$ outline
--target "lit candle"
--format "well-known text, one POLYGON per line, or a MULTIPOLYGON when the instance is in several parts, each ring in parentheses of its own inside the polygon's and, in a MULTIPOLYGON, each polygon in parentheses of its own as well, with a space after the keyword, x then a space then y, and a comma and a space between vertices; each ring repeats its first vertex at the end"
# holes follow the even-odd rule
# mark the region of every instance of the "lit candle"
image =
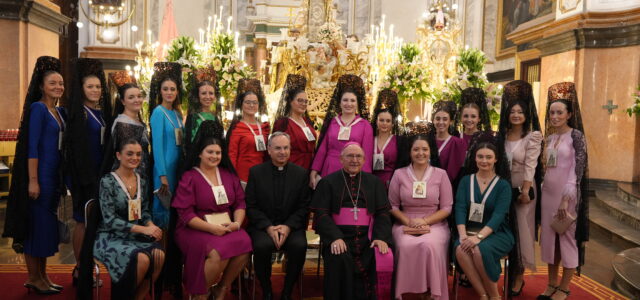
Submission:
POLYGON ((227 34, 230 34, 231 32, 231 26, 232 16, 229 16, 227 19, 227 34))
POLYGON ((235 33, 234 44, 235 47, 238 47, 238 44, 239 32, 236 31, 235 33))
POLYGON ((200 28, 199 31, 199 42, 200 44, 204 44, 204 30, 200 28))
POLYGON ((208 20, 207 31, 209 31, 211 26, 212 17, 210 16, 208 16, 208 20))

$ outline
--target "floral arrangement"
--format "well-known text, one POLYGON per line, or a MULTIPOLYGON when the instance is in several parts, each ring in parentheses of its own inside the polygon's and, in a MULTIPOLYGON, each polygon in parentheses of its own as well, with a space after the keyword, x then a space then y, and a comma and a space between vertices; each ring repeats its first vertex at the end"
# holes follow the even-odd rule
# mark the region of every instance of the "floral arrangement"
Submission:
POLYGON ((166 57, 167 61, 180 63, 184 67, 192 67, 200 60, 200 56, 195 46, 195 41, 192 37, 186 36, 180 36, 172 41, 171 45, 168 49, 166 57))
POLYGON ((625 110, 628 114, 631 117, 634 113, 636 116, 640 115, 640 85, 639 85, 636 90, 634 94, 632 95, 634 99, 634 102, 631 107, 630 107, 625 110))
POLYGON ((429 80, 429 73, 425 67, 421 64, 419 59, 421 52, 417 45, 409 43, 401 47, 399 54, 399 63, 389 69, 386 74, 385 79, 382 84, 382 88, 389 88, 397 92, 398 96, 401 101, 405 101, 411 99, 424 99, 428 97, 430 91, 429 80))
POLYGON ((460 102, 462 90, 471 87, 482 88, 485 92, 487 96, 487 104, 490 114, 492 124, 497 124, 499 120, 500 110, 500 104, 502 93, 502 86, 491 83, 487 80, 486 74, 482 72, 487 59, 484 53, 478 49, 470 48, 465 48, 459 52, 457 63, 457 76, 448 79, 442 96, 452 100, 459 104, 460 102))
POLYGON ((341 27, 333 22, 326 22, 326 23, 319 27, 318 30, 318 35, 321 41, 326 43, 330 43, 334 41, 339 41, 341 40, 343 36, 342 32, 341 27))

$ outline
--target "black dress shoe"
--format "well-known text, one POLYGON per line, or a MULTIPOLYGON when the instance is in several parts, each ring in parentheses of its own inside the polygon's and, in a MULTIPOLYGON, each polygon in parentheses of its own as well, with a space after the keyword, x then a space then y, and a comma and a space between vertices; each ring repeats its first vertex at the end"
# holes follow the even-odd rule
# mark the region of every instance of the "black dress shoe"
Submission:
POLYGON ((510 290, 509 293, 511 297, 515 297, 520 296, 520 295, 522 292, 525 285, 525 281, 523 279, 520 289, 518 291, 510 290))

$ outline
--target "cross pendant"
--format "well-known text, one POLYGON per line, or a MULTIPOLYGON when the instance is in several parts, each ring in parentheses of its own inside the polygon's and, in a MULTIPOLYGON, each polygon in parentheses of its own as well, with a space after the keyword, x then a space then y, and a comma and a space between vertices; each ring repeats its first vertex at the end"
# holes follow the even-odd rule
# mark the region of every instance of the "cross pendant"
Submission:
POLYGON ((358 219, 358 212, 360 211, 355 205, 354 208, 349 211, 352 211, 354 214, 354 220, 357 221, 358 219))

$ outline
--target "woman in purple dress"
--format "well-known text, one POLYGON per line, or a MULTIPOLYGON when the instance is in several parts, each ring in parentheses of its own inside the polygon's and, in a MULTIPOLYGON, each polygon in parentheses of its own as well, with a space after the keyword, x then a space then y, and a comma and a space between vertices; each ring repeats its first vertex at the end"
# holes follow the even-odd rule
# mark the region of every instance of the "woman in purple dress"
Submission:
POLYGON ((392 230, 397 260, 396 265, 396 276, 395 299, 402 299, 402 295, 406 293, 416 293, 432 299, 448 299, 447 273, 448 269, 447 253, 450 237, 450 231, 447 219, 451 212, 453 203, 453 194, 451 184, 445 171, 432 165, 431 162, 437 161, 437 152, 430 150, 436 148, 426 135, 417 135, 411 138, 409 150, 401 154, 411 157, 411 162, 409 166, 397 169, 393 175, 389 189, 389 198, 392 208, 391 213, 397 221, 392 230))
POLYGON ((490 118, 487 104, 486 95, 483 89, 471 87, 463 90, 461 96, 460 105, 458 111, 458 123, 462 123, 462 130, 459 135, 467 144, 469 146, 472 138, 475 133, 481 131, 492 131, 490 122, 490 118))
POLYGON ((437 148, 441 168, 447 171, 450 180, 455 186, 462 167, 464 162, 467 148, 466 142, 462 139, 456 136, 455 128, 456 112, 456 106, 454 102, 450 101, 439 101, 434 105, 432 117, 432 121, 435 127, 435 141, 437 148))
POLYGON ((361 145, 365 153, 365 161, 362 171, 371 173, 372 169, 373 148, 374 142, 373 129, 368 121, 368 111, 366 104, 364 83, 361 78, 355 75, 342 75, 338 82, 325 116, 310 173, 310 186, 314 189, 320 179, 342 168, 340 161, 340 153, 347 143, 356 142, 361 145))
POLYGON ((396 169, 401 163, 399 160, 401 158, 399 154, 403 144, 403 139, 400 135, 400 124, 399 106, 397 94, 393 91, 389 89, 384 89, 378 94, 378 98, 371 123, 373 130, 376 134, 374 139, 373 156, 373 174, 380 178, 388 189, 393 174, 396 169))
POLYGON ((181 177, 172 206, 177 210, 178 218, 175 236, 176 243, 182 252, 184 259, 183 283, 188 292, 197 299, 206 299, 212 293, 216 300, 223 300, 231 284, 245 266, 252 250, 250 237, 241 227, 245 214, 244 193, 239 180, 232 167, 221 138, 223 130, 212 121, 204 121, 200 127, 192 150, 187 159, 187 166, 193 168, 185 172, 181 177), (218 282, 210 293, 208 287, 218 282))
POLYGON ((541 199, 541 221, 540 244, 542 261, 548 264, 548 287, 537 299, 566 299, 569 295, 569 284, 577 268, 584 264, 584 244, 588 239, 588 230, 587 149, 575 87, 572 82, 563 82, 550 86, 548 93, 548 105, 546 118, 547 132, 545 155, 545 173, 541 199), (554 231, 551 226, 555 219, 562 220, 567 218, 576 218, 574 222, 562 233, 554 231), (563 266, 562 279, 558 283, 558 273, 561 260, 563 266))

